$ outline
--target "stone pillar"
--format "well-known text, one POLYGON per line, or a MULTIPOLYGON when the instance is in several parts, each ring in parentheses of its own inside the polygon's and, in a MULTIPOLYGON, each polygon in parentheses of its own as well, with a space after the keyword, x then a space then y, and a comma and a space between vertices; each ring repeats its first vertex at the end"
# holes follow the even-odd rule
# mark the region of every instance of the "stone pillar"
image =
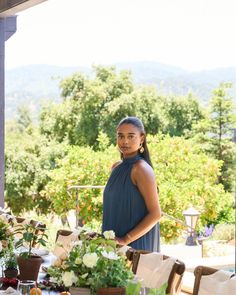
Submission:
POLYGON ((5 41, 13 35, 16 31, 16 16, 10 16, 12 17, 0 18, 0 207, 4 207, 4 182, 5 176, 4 178, 5 168, 4 162, 5 160, 4 156, 5 136, 5 41))

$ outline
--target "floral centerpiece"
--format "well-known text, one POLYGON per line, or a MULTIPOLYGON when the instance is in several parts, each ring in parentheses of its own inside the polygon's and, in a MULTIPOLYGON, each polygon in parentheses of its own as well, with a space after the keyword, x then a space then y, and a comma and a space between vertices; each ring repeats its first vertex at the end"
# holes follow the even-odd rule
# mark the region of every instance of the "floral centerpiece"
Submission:
POLYGON ((12 252, 13 250, 13 234, 12 232, 9 224, 5 222, 1 219, 0 220, 0 258, 4 257, 8 252, 12 252))
POLYGON ((48 271, 51 281, 55 282, 58 286, 73 287, 86 287, 90 289, 91 294, 95 294, 100 288, 117 287, 125 287, 128 281, 134 276, 127 263, 126 256, 121 251, 115 239, 114 231, 107 231, 102 235, 94 233, 92 234, 84 230, 82 230, 80 234, 80 240, 76 242, 68 255, 64 255, 64 254, 55 261, 53 266, 49 267, 48 271))

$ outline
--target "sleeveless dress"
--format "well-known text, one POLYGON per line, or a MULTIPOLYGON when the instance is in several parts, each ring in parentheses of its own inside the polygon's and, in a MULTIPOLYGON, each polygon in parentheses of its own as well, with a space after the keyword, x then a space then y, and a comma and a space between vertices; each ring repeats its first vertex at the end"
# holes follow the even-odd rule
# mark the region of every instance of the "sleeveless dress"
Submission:
MULTIPOLYGON (((104 190, 103 199, 103 217, 102 232, 112 229, 117 237, 123 237, 133 229, 148 213, 143 196, 142 196, 137 187, 133 183, 131 179, 131 171, 134 164, 141 159, 144 160, 139 154, 130 158, 126 158, 116 167, 112 171, 104 190)), ((156 251, 160 252, 160 237, 159 222, 152 229, 143 236, 129 244, 132 248, 139 250, 156 251)))

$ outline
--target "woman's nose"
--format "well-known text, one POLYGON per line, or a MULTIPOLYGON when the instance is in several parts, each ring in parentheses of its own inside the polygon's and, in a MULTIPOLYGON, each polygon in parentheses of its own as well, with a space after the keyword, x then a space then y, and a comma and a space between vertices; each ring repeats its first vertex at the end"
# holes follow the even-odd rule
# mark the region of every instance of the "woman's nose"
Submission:
POLYGON ((128 138, 124 137, 124 143, 128 143, 128 138))

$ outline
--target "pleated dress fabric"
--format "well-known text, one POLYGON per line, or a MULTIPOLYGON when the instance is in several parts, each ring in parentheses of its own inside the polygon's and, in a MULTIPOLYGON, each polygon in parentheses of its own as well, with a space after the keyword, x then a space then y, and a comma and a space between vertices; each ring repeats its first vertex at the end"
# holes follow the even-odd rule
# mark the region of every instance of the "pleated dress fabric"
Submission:
MULTIPOLYGON (((123 237, 128 233, 147 215, 148 211, 146 207, 144 199, 137 187, 133 183, 131 179, 131 171, 134 164, 143 158, 139 155, 132 157, 123 159, 122 163, 113 169, 104 190, 103 201, 103 218, 102 231, 113 230, 117 237, 123 237)), ((133 248, 139 250, 156 251, 160 252, 160 236, 159 223, 157 223, 148 233, 128 245, 133 248)))

